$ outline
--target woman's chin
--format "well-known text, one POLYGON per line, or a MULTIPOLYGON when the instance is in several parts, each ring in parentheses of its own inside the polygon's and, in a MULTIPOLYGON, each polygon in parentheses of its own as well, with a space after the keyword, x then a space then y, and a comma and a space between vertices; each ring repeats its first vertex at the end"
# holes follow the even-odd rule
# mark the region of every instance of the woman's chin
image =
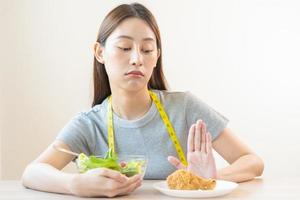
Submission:
POLYGON ((139 81, 129 81, 125 84, 127 85, 123 88, 129 91, 139 91, 143 89, 147 88, 147 84, 143 82, 139 81))

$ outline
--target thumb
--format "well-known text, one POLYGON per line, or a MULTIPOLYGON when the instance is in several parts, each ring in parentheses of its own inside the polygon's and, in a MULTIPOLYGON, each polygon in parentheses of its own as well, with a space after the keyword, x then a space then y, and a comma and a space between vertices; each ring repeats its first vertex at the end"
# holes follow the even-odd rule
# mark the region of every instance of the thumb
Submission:
POLYGON ((168 156, 167 159, 172 165, 178 169, 186 169, 186 167, 182 164, 180 160, 173 156, 168 156))
POLYGON ((118 171, 106 168, 97 168, 89 170, 85 173, 90 174, 96 175, 98 176, 102 176, 108 178, 113 179, 120 182, 124 182, 129 179, 124 175, 122 174, 118 171))

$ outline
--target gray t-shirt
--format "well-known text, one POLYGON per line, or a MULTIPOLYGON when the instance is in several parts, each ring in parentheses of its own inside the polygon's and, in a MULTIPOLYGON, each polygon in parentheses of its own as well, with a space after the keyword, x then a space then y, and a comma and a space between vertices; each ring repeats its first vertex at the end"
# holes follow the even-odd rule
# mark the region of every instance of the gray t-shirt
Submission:
MULTIPOLYGON (((167 130, 154 103, 152 103, 151 107, 147 113, 142 117, 136 120, 126 120, 119 117, 114 113, 113 115, 116 152, 120 154, 143 154, 147 156, 148 160, 148 165, 144 179, 164 179, 176 169, 167 161, 167 156, 172 155, 177 157, 176 151, 170 138, 167 130)), ((206 123, 208 131, 212 134, 214 140, 222 131, 226 127, 228 120, 189 92, 174 92, 157 90, 153 90, 157 95, 161 102, 174 128, 181 145, 186 155, 188 133, 190 126, 200 118, 206 123)), ((107 98, 100 104, 95 106, 86 112, 81 112, 70 121, 58 134, 57 139, 62 141, 68 145, 72 151, 80 153, 82 152, 88 155, 102 155, 108 150, 107 129, 107 98)))

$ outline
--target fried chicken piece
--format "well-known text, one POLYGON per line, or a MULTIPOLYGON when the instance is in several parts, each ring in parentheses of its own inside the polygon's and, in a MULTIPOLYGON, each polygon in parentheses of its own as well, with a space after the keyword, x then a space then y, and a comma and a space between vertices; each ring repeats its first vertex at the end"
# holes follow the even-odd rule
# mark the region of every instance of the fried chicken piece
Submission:
POLYGON ((197 189, 206 190, 211 190, 215 188, 216 184, 216 180, 212 179, 206 179, 195 175, 190 172, 186 171, 187 170, 179 169, 181 170, 177 170, 167 177, 167 181, 168 187, 171 189, 184 190, 199 190, 197 189))

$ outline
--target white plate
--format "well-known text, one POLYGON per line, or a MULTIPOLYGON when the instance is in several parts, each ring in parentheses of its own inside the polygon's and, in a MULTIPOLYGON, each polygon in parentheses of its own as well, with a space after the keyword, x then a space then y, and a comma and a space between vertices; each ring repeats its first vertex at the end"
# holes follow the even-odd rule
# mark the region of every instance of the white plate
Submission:
POLYGON ((233 191, 238 185, 238 184, 233 182, 220 180, 216 180, 216 187, 212 190, 177 190, 169 189, 166 181, 161 181, 153 184, 153 187, 164 194, 171 196, 177 197, 192 198, 200 198, 215 197, 224 195, 229 193, 233 191))

